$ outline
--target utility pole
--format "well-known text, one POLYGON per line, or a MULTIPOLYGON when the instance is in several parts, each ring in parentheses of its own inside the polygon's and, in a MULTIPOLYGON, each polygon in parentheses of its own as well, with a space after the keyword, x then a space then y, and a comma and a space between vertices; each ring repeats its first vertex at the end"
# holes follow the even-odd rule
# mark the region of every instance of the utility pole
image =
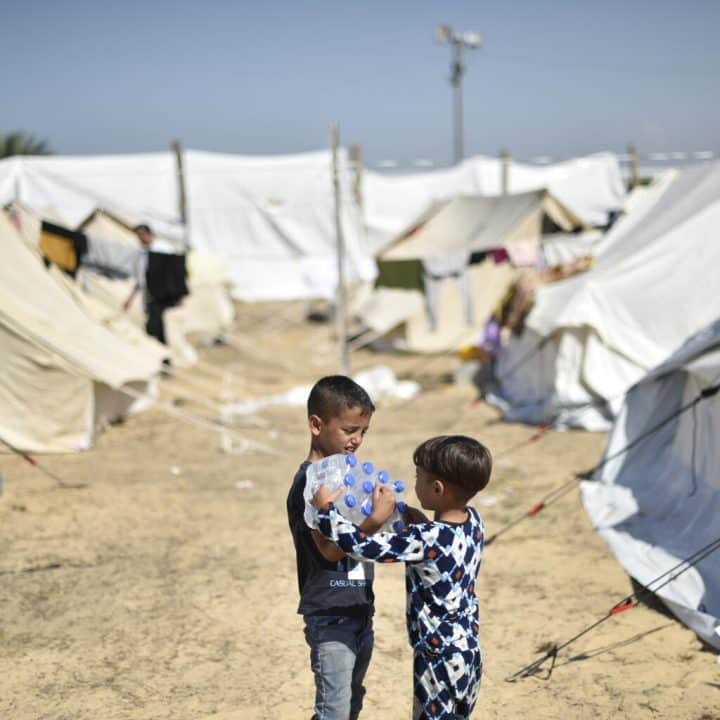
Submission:
POLYGON ((355 201, 359 210, 362 211, 363 207, 363 176, 362 149, 359 144, 352 144, 349 149, 349 154, 353 180, 353 191, 355 201))
POLYGON ((629 189, 632 189, 639 184, 639 161, 637 148, 633 144, 629 145, 627 150, 630 162, 629 189))
POLYGON ((345 375, 349 374, 349 358, 347 342, 347 329, 346 290, 344 272, 345 248, 341 217, 341 201, 339 163, 338 155, 339 145, 339 132, 337 124, 333 124, 330 129, 330 141, 332 152, 332 168, 334 199, 334 209, 337 247, 337 279, 336 302, 336 330, 338 338, 340 373, 345 375))
POLYGON ((451 79, 451 83, 453 87, 454 121, 454 160, 455 164, 461 162, 464 156, 464 143, 462 83, 462 79, 465 69, 462 60, 462 56, 463 44, 459 42, 453 42, 453 58, 451 79))
POLYGON ((465 66, 463 60, 463 48, 476 49, 482 45, 482 37, 474 32, 456 33, 448 25, 438 25, 435 32, 436 39, 440 42, 450 44, 452 48, 452 54, 450 82, 453 88, 453 132, 454 164, 461 162, 464 156, 464 135, 462 81, 465 71, 465 66))
POLYGON ((183 227, 183 240, 186 249, 189 249, 189 235, 187 205, 186 189, 182 146, 180 140, 174 140, 171 147, 175 157, 176 169, 177 191, 178 215, 183 227))
POLYGON ((502 195, 506 195, 509 193, 510 183, 510 167, 511 157, 510 153, 507 149, 503 149, 501 153, 501 191, 502 195))

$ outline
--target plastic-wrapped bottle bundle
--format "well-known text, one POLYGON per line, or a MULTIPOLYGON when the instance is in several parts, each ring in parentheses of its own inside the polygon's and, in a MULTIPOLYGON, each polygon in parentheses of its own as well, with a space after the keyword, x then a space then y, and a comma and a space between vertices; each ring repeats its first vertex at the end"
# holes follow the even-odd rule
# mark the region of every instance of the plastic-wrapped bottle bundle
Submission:
POLYGON ((393 480, 386 470, 376 470, 372 462, 360 463, 355 455, 334 454, 310 465, 307 470, 307 480, 304 493, 305 503, 305 521, 310 527, 317 528, 317 511, 310 503, 315 492, 322 485, 327 486, 330 490, 343 489, 342 495, 334 502, 345 518, 359 526, 372 512, 373 506, 372 496, 376 484, 386 485, 393 493, 396 501, 396 507, 392 515, 380 530, 398 532, 405 526, 402 516, 407 508, 404 498, 405 485, 402 480, 393 480))

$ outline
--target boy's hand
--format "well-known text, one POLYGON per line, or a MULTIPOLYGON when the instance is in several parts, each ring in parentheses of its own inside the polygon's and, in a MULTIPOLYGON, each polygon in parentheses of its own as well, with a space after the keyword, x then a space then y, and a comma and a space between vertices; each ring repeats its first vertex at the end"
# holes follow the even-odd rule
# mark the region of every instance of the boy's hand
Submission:
POLYGON ((405 512, 404 517, 407 524, 420 524, 429 522, 429 520, 421 510, 417 508, 411 506, 407 506, 406 514, 405 512))
POLYGON ((373 511, 370 517, 380 525, 381 525, 390 518, 396 506, 396 502, 392 491, 380 484, 376 484, 373 493, 373 511))
POLYGON ((316 509, 323 510, 328 509, 329 505, 335 502, 342 493, 343 489, 339 488, 334 491, 330 491, 325 485, 319 487, 317 491, 315 492, 311 503, 316 509))

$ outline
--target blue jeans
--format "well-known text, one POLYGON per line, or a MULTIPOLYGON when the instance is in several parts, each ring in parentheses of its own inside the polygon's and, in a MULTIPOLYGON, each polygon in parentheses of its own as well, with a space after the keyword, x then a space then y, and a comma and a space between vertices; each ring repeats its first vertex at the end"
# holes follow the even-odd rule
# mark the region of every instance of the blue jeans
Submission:
POLYGON ((371 657, 374 639, 372 617, 307 616, 305 620, 305 637, 310 649, 311 665, 315 680, 316 692, 313 720, 357 720, 361 711, 365 690, 363 682, 371 657))

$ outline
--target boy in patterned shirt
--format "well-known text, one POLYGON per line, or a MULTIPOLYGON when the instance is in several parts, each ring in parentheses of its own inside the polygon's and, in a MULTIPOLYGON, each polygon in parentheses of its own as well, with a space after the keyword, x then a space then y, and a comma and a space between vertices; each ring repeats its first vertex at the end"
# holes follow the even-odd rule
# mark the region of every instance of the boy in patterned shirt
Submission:
MULTIPOLYGON (((416 508, 408 508, 409 525, 400 532, 369 535, 345 519, 333 504, 341 492, 321 487, 314 496, 313 504, 319 509, 319 530, 351 557, 378 562, 406 562, 407 620, 409 640, 414 652, 414 720, 469 719, 477 699, 482 675, 482 656, 478 632, 478 604, 474 586, 481 562, 484 540, 483 523, 477 511, 467 505, 468 500, 488 484, 492 463, 489 449, 470 437, 455 435, 431 438, 418 446, 413 455, 416 472, 415 491, 423 509, 435 511, 431 522, 416 508)), ((376 524, 384 522, 393 512, 395 503, 392 492, 378 483, 373 494, 374 508, 371 517, 376 524)))

